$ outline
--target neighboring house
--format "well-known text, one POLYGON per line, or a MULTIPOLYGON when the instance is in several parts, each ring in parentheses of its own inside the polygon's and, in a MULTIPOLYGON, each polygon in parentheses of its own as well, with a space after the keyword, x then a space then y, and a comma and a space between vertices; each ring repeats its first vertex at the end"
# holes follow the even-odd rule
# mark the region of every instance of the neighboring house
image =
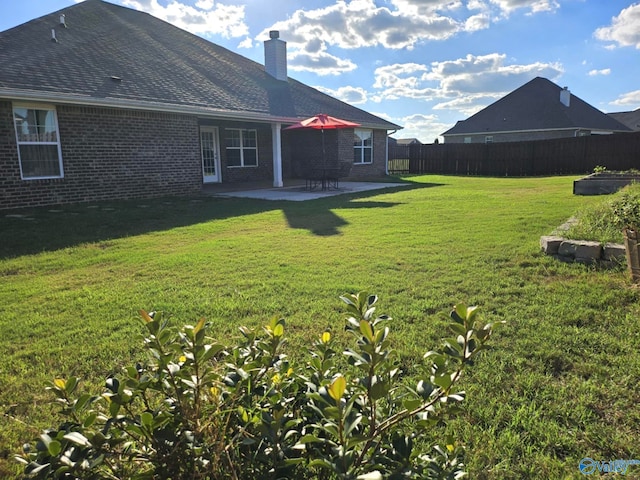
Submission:
POLYGON ((625 125, 630 129, 634 131, 640 131, 640 108, 633 111, 609 113, 608 115, 616 120, 621 123, 625 125))
POLYGON ((416 138, 402 138, 396 140, 396 144, 401 146, 412 145, 422 145, 422 143, 416 138))
POLYGON ((382 176, 386 171, 387 131, 402 128, 287 77, 286 44, 275 31, 265 43, 265 67, 145 13, 97 0, 88 0, 0 33, 0 209, 110 199, 199 193, 204 183, 266 181, 282 187, 284 178, 303 177, 305 165, 322 160, 321 132, 301 130, 284 131, 284 127, 321 112, 361 124, 357 129, 324 131, 326 157, 335 162, 352 164, 351 177, 382 176))
POLYGON ((545 78, 537 77, 529 82, 465 120, 459 122, 452 128, 442 134, 445 143, 476 143, 509 142, 548 139, 600 134, 630 132, 629 128, 613 118, 588 104, 576 96, 571 94, 567 87, 562 88, 545 78))

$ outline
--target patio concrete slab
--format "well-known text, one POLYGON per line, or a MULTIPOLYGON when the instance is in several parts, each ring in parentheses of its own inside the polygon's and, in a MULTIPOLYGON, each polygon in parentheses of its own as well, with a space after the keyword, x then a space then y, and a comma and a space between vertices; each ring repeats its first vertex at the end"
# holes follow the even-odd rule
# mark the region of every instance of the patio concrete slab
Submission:
POLYGON ((362 192, 365 191, 406 186, 411 185, 404 183, 388 183, 366 182, 340 182, 339 188, 325 191, 319 190, 306 190, 304 186, 296 185, 296 186, 277 188, 265 188, 237 191, 211 192, 212 195, 218 197, 228 197, 249 198, 282 201, 303 201, 324 198, 337 195, 362 192))

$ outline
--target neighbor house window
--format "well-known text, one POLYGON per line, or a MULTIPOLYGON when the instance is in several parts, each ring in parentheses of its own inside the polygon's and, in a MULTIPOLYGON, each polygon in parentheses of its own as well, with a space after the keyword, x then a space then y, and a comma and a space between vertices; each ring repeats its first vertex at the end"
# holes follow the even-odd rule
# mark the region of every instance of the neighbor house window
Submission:
POLYGON ((225 132, 227 166, 232 167, 254 167, 258 165, 257 134, 257 130, 233 129, 226 129, 225 132))
POLYGON ((14 105, 13 112, 21 173, 22 179, 35 179, 58 178, 63 177, 63 165, 58 130, 57 117, 55 107, 39 105, 14 105))
POLYGON ((373 146, 372 142, 373 134, 373 130, 363 129, 355 129, 354 134, 354 164, 365 164, 372 163, 373 159, 373 146))
POLYGON ((485 142, 486 144, 493 143, 493 136, 486 136, 485 138, 485 142))
POLYGON ((464 143, 467 144, 472 143, 472 138, 470 137, 464 137, 464 143))

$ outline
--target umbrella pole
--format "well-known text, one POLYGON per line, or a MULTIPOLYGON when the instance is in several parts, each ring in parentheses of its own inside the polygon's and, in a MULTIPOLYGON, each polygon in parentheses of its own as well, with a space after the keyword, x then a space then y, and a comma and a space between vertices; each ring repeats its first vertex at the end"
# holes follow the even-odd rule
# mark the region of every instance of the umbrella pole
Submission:
POLYGON ((322 161, 322 165, 323 171, 326 167, 326 162, 325 143, 324 133, 324 129, 322 126, 321 130, 322 142, 322 156, 323 156, 322 161))

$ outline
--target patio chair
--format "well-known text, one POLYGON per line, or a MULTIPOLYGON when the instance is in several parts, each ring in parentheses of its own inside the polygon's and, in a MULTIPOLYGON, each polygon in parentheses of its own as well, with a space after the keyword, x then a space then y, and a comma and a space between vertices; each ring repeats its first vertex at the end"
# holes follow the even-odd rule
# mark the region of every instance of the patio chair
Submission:
POLYGON ((344 178, 349 176, 351 169, 352 165, 349 163, 343 162, 336 168, 328 169, 326 172, 326 179, 327 189, 339 189, 339 182, 340 178, 344 178))

